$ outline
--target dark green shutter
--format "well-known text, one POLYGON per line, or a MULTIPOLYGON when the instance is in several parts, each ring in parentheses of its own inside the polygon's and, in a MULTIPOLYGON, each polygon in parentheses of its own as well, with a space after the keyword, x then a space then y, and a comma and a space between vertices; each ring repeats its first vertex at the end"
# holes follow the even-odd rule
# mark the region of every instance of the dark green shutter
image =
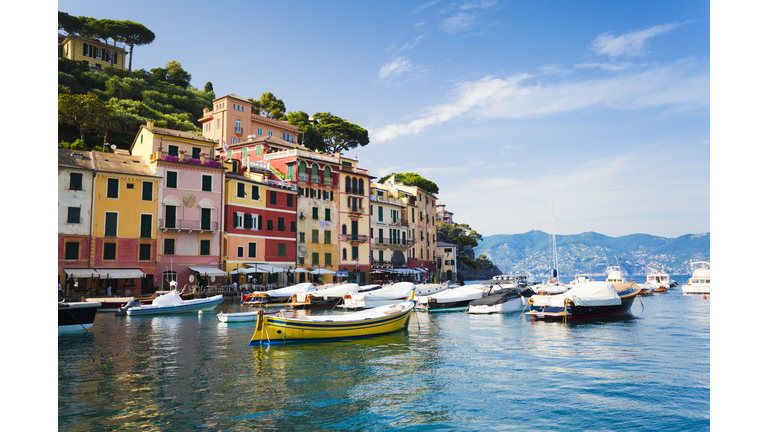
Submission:
POLYGON ((153 199, 153 183, 151 182, 142 182, 142 200, 148 201, 152 201, 153 199))
POLYGON ((164 243, 163 254, 168 255, 173 255, 174 253, 175 240, 173 239, 164 239, 164 243))
POLYGON ((152 215, 148 214, 142 214, 140 220, 140 238, 151 238, 152 230, 152 215))
POLYGON ((167 171, 166 174, 166 187, 171 188, 177 188, 177 177, 178 173, 174 171, 167 171))
POLYGON ((117 227, 117 220, 118 214, 113 212, 107 212, 105 220, 105 230, 104 237, 116 237, 117 227))
POLYGON ((244 217, 244 228, 247 229, 251 229, 253 228, 252 223, 252 218, 250 214, 245 214, 244 217))
POLYGON ((207 175, 203 175, 202 178, 202 191, 212 191, 212 176, 207 175))
POLYGON ((210 255, 210 240, 201 240, 200 251, 200 255, 206 256, 210 255))
POLYGON ((204 230, 210 230, 211 228, 211 209, 207 208, 202 208, 201 211, 201 229, 204 230))
POLYGON ((165 207, 166 213, 165 211, 166 218, 164 226, 167 228, 176 228, 176 207, 171 205, 166 205, 165 207))
POLYGON ((325 219, 326 221, 330 221, 331 219, 331 210, 330 208, 326 208, 325 211, 325 219))
POLYGON ((110 198, 118 198, 119 196, 119 180, 110 178, 111 179, 107 179, 107 197, 110 198))

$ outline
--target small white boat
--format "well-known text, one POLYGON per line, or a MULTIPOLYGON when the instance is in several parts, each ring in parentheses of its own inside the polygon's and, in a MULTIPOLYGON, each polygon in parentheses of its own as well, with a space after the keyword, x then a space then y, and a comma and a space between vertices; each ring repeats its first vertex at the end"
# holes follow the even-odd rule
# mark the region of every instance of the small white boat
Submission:
POLYGON ((305 293, 317 291, 317 288, 310 282, 306 282, 291 286, 267 291, 251 293, 244 302, 245 303, 252 306, 281 306, 291 301, 291 297, 295 294, 300 293, 305 293))
POLYGON ((625 281, 621 270, 619 266, 608 266, 606 271, 607 273, 607 277, 606 282, 615 283, 625 283, 625 281))
POLYGON ((415 297, 416 305, 417 309, 431 312, 438 311, 461 310, 466 310, 470 302, 483 297, 490 292, 490 288, 482 284, 474 284, 446 290, 433 294, 415 297))
POLYGON ((485 297, 471 301, 468 306, 467 313, 478 314, 507 313, 506 312, 522 311, 526 306, 529 297, 525 297, 521 295, 519 288, 506 288, 493 292, 485 297))
POLYGON ((414 284, 411 282, 399 282, 392 285, 386 286, 375 291, 361 292, 350 294, 344 296, 344 304, 339 306, 349 309, 365 309, 378 307, 400 302, 408 298, 414 289, 414 284))
POLYGON ((188 300, 183 300, 175 290, 167 294, 164 294, 155 298, 150 305, 134 305, 134 300, 124 307, 121 307, 117 314, 126 314, 130 316, 148 315, 169 314, 190 312, 207 311, 213 310, 217 305, 223 302, 223 296, 219 295, 207 298, 188 300))
POLYGON ((219 312, 217 315, 218 320, 223 323, 242 322, 249 322, 256 321, 258 318, 259 311, 253 311, 251 312, 229 313, 219 312))
POLYGON ((692 276, 682 288, 682 292, 685 294, 710 294, 710 263, 708 262, 699 261, 691 263, 692 269, 692 276))
POLYGON ((297 293, 292 296, 292 300, 288 305, 298 309, 332 308, 343 303, 344 296, 354 294, 359 291, 359 285, 354 283, 345 283, 310 292, 297 293))
POLYGON ((569 285, 574 286, 582 283, 589 282, 591 281, 589 275, 587 274, 577 274, 574 279, 575 280, 571 281, 569 285))
POLYGON ((656 292, 664 292, 668 291, 671 287, 676 286, 675 282, 670 280, 669 274, 658 272, 654 272, 656 273, 647 274, 646 277, 647 278, 645 283, 640 286, 647 285, 653 286, 656 292))

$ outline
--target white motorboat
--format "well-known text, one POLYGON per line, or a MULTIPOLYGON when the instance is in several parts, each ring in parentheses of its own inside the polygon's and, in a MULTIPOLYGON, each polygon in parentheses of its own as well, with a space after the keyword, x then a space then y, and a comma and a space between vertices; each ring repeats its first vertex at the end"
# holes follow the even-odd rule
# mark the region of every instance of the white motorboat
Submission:
POLYGON ((621 270, 619 266, 608 266, 606 270, 607 276, 606 282, 615 283, 625 283, 625 281, 621 270))
POLYGON ((164 294, 155 298, 150 305, 142 305, 136 300, 129 302, 125 307, 121 307, 116 314, 121 315, 125 314, 129 316, 150 315, 168 314, 203 311, 210 311, 223 301, 223 296, 219 295, 207 298, 188 300, 183 300, 176 291, 171 291, 170 293, 164 294))
POLYGON ((414 284, 411 282, 399 282, 391 285, 383 287, 374 291, 360 292, 353 294, 344 295, 344 304, 339 306, 349 309, 365 309, 378 307, 400 302, 408 298, 414 289, 414 284))
POLYGON ((253 306, 281 306, 291 301, 291 297, 295 294, 300 293, 307 293, 317 291, 317 288, 310 282, 306 282, 291 286, 262 292, 255 292, 248 295, 248 300, 243 303, 253 306))
POLYGON ((343 303, 344 296, 354 294, 359 291, 359 285, 354 283, 344 283, 310 292, 297 293, 292 296, 292 300, 288 305, 298 309, 332 308, 343 303))
POLYGON ((659 292, 666 292, 672 287, 677 285, 670 278, 668 274, 659 272, 654 272, 646 275, 646 281, 643 285, 650 285, 654 287, 654 291, 659 292))
POLYGON ((584 273, 575 275, 575 279, 571 281, 569 285, 574 286, 583 283, 588 282, 592 281, 591 280, 588 274, 582 274, 584 273))
POLYGON ((692 276, 682 288, 682 292, 685 294, 710 294, 710 262, 699 261, 691 263, 692 269, 692 276))
POLYGON ((258 315, 260 311, 253 311, 251 312, 229 313, 219 312, 217 315, 218 320, 223 323, 242 322, 250 322, 258 320, 258 315))
POLYGON ((471 301, 468 306, 467 313, 478 314, 505 313, 505 312, 522 311, 525 307, 528 301, 528 297, 524 297, 521 293, 519 288, 507 288, 501 289, 479 299, 471 301))
POLYGON ((86 331, 93 326, 97 310, 102 304, 98 302, 58 302, 58 328, 59 333, 82 331, 86 331))
POLYGON ((490 292, 490 288, 482 284, 475 284, 473 285, 465 285, 460 287, 449 289, 433 294, 415 297, 416 305, 417 309, 431 312, 438 311, 461 310, 466 310, 470 302, 483 297, 490 292))

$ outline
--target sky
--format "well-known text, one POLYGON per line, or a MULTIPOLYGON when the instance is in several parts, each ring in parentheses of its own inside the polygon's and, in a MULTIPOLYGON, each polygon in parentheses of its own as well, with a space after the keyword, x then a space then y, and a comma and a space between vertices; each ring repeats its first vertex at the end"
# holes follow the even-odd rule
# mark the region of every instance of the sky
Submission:
POLYGON ((61 0, 57 9, 70 14, 141 22, 157 35, 152 45, 136 47, 132 67, 150 69, 176 59, 192 76, 192 85, 200 89, 210 80, 217 96, 228 94, 257 98, 266 91, 284 101, 288 111, 329 112, 368 129, 371 143, 344 153, 379 178, 392 172, 416 172, 438 184, 438 198, 460 223, 466 223, 483 235, 523 233, 533 229, 567 235, 593 231, 612 236, 642 233, 667 237, 710 232, 710 4, 702 1, 513 1, 509 0, 348 2, 290 1, 192 2, 108 2, 61 0))

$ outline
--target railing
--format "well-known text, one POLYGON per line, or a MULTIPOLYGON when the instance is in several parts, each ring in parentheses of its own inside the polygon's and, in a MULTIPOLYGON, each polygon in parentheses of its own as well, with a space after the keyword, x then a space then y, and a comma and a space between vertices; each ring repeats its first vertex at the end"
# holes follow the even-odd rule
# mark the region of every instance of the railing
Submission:
POLYGON ((324 178, 323 181, 324 184, 330 186, 334 185, 333 184, 332 178, 324 178))
POLYGON ((398 206, 402 206, 403 205, 401 201, 397 199, 375 195, 371 195, 370 197, 371 201, 379 202, 384 203, 390 204, 398 206))
POLYGON ((212 230, 214 231, 219 229, 219 221, 210 221, 205 227, 201 220, 176 219, 169 222, 167 219, 158 219, 158 229, 178 229, 195 230, 208 231, 212 230), (170 227, 165 225, 170 222, 170 227))
POLYGON ((371 268, 393 268, 393 265, 391 261, 382 261, 372 260, 371 263, 371 268))
POLYGON ((347 234, 345 235, 341 235, 342 240, 347 242, 354 243, 354 242, 361 243, 367 242, 369 236, 365 235, 353 234, 347 234))
POLYGON ((365 195, 365 190, 359 190, 355 188, 349 188, 345 190, 345 193, 349 194, 358 195, 365 195))
POLYGON ((350 166, 346 165, 342 165, 341 168, 342 171, 360 174, 368 175, 369 171, 365 169, 357 168, 350 166))
POLYGON ((403 239, 392 239, 381 237, 372 237, 372 243, 376 245, 402 246, 409 247, 413 246, 414 242, 413 240, 403 239))
POLYGON ((267 171, 271 170, 270 169, 270 165, 269 163, 261 162, 250 162, 250 168, 253 169, 267 171))
POLYGON ((305 173, 299 173, 298 175, 298 179, 301 181, 309 181, 309 175, 305 173))
POLYGON ((312 175, 311 178, 311 182, 315 183, 319 183, 319 176, 315 175, 312 175))
POLYGON ((235 127, 235 133, 240 134, 242 134, 242 130, 243 131, 241 127, 235 127))
POLYGON ((274 180, 266 179, 265 182, 269 185, 279 187, 284 189, 288 189, 294 191, 298 190, 297 189, 297 185, 289 182, 278 181, 274 180))

